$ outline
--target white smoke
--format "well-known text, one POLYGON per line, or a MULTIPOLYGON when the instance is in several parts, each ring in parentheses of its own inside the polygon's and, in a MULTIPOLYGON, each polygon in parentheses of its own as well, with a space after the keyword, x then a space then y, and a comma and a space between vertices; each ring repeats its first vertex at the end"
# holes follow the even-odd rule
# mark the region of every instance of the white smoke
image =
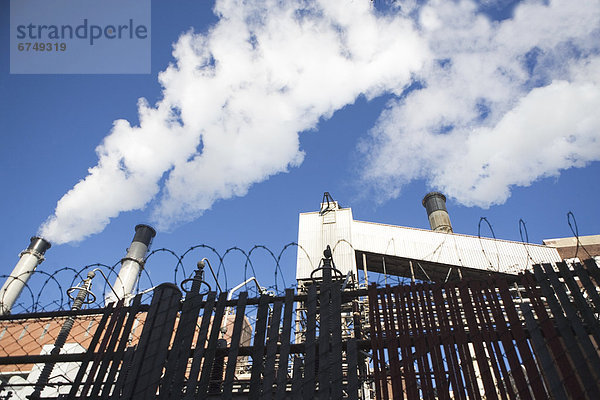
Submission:
POLYGON ((453 2, 436 0, 421 8, 418 12, 422 37, 427 40, 434 55, 432 62, 420 72, 421 88, 394 102, 380 117, 370 136, 360 147, 369 159, 362 178, 372 184, 388 198, 397 196, 404 184, 414 179, 426 179, 431 186, 443 191, 463 204, 486 207, 506 201, 513 185, 526 186, 543 177, 558 175, 561 170, 573 167, 582 167, 600 157, 600 2, 581 0, 527 1, 517 7, 513 18, 493 23, 479 12, 475 3, 468 1, 453 2))
POLYGON ((299 146, 299 132, 314 128, 320 119, 330 117, 334 111, 354 102, 360 94, 371 98, 387 92, 399 94, 428 58, 427 45, 418 34, 412 21, 399 14, 379 15, 368 1, 333 1, 221 0, 214 6, 219 22, 206 34, 185 33, 174 46, 174 63, 158 76, 163 88, 163 98, 154 107, 141 100, 139 104, 140 125, 135 127, 123 120, 115 121, 112 131, 96 150, 99 158, 98 164, 58 202, 55 212, 40 228, 42 235, 55 244, 81 240, 91 234, 99 232, 120 212, 144 208, 151 200, 156 199, 152 214, 158 229, 167 229, 178 223, 194 219, 217 200, 244 195, 252 184, 300 164, 304 155, 299 146))
MULTIPOLYGON (((370 1, 292 0, 219 0, 214 10, 220 21, 205 34, 184 33, 173 47, 174 63, 159 75, 164 97, 155 106, 139 100, 139 127, 119 119, 97 150, 99 163, 58 202, 55 213, 41 228, 41 234, 54 243, 77 241, 101 230, 122 211, 142 209, 152 201, 151 215, 160 230, 197 217, 217 200, 244 195, 251 185, 300 164, 304 155, 299 144, 299 132, 315 128, 318 122, 363 95, 372 98, 386 93, 396 95, 360 147, 368 161, 360 178, 388 198, 397 196, 405 183, 420 178, 466 205, 488 206, 506 201, 513 185, 530 185, 534 180, 600 159, 600 2, 584 0, 524 0, 509 19, 492 22, 472 0, 443 0, 394 2, 386 12, 375 11, 370 1)), ((484 8, 505 7, 509 0, 481 0, 484 8)))

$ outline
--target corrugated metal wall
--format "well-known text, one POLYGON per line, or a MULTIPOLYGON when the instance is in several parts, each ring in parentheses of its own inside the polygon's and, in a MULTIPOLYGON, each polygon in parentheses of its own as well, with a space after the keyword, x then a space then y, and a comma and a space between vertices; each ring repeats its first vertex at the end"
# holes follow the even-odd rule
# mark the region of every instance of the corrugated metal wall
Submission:
POLYGON ((562 260, 555 248, 540 245, 536 245, 457 234, 448 234, 419 229, 352 220, 352 212, 350 208, 331 211, 323 216, 318 213, 300 213, 298 242, 299 246, 296 279, 309 279, 311 273, 317 266, 327 245, 331 246, 334 251, 333 258, 337 268, 345 274, 349 271, 356 271, 355 251, 360 251, 454 266, 514 274, 531 269, 532 265, 538 263, 554 263, 562 260))

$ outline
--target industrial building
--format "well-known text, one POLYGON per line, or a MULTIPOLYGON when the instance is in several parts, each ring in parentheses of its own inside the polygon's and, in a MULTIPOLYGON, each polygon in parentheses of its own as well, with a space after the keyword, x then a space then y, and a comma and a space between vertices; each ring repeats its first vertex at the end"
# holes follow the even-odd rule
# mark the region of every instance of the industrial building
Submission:
POLYGON ((51 244, 35 236, 0 291, 0 399, 50 398, 179 399, 206 398, 414 399, 431 398, 465 399, 498 398, 593 398, 600 390, 600 321, 600 270, 595 260, 600 251, 599 236, 553 239, 538 245, 454 233, 443 193, 431 192, 422 199, 431 230, 397 226, 354 220, 351 208, 343 208, 326 192, 318 211, 299 214, 296 289, 289 288, 282 294, 269 293, 257 283, 257 298, 241 291, 244 282, 230 290, 214 290, 205 281, 205 262, 200 262, 194 277, 182 282, 160 284, 145 295, 133 293, 156 231, 147 225, 138 225, 119 272, 106 295, 104 308, 89 308, 92 280, 98 271, 91 271, 80 284, 68 290, 73 299, 73 310, 13 315, 9 312, 51 244), (373 274, 404 277, 406 285, 377 286, 368 280, 373 274))
POLYGON ((365 276, 370 271, 428 281, 441 282, 463 278, 480 277, 493 273, 509 278, 525 270, 531 270, 533 264, 554 263, 563 259, 555 246, 539 245, 466 235, 453 233, 444 195, 434 191, 424 197, 423 202, 432 230, 397 226, 354 220, 351 208, 342 208, 327 193, 319 211, 300 214, 298 242, 300 247, 297 264, 297 280, 309 279, 320 259, 320 253, 328 244, 332 247, 336 264, 343 274, 350 272, 358 276, 358 271, 363 271, 365 276))

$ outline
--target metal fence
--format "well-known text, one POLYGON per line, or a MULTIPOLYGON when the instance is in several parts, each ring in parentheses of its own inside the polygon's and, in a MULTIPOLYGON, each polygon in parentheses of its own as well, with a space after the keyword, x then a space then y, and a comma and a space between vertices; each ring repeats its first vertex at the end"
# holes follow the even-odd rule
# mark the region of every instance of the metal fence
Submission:
POLYGON ((185 292, 172 283, 159 285, 150 297, 136 296, 130 304, 117 303, 105 308, 0 316, 0 398, 194 399, 201 398, 396 399, 539 399, 596 398, 600 391, 598 345, 600 341, 600 295, 600 268, 591 260, 581 264, 535 265, 534 272, 520 275, 515 286, 491 275, 488 280, 467 280, 442 284, 428 283, 358 289, 324 268, 323 276, 280 294, 250 296, 244 291, 235 300, 206 288, 199 273, 185 292))
POLYGON ((527 272, 519 276, 516 284, 510 288, 505 280, 491 278, 487 281, 463 281, 446 284, 423 284, 382 288, 370 287, 369 298, 374 376, 377 398, 424 399, 597 399, 600 392, 600 359, 597 352, 600 339, 600 298, 598 294, 600 271, 594 261, 588 260, 584 264, 574 264, 572 269, 564 263, 557 263, 556 270, 549 264, 534 266, 534 273, 527 272))

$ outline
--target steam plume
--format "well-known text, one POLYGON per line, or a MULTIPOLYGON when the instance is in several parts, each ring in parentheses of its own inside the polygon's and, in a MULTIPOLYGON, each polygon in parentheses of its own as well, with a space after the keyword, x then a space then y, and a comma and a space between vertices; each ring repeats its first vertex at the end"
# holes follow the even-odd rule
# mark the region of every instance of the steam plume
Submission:
POLYGON ((399 92, 410 82, 411 74, 421 68, 428 56, 427 47, 414 28, 413 22, 401 15, 378 15, 368 1, 340 2, 324 1, 247 1, 225 0, 216 2, 215 12, 221 19, 207 34, 184 33, 173 47, 174 63, 159 75, 164 97, 153 107, 142 99, 139 103, 139 127, 122 120, 115 121, 112 131, 97 149, 99 163, 58 202, 55 212, 41 228, 41 234, 54 243, 77 241, 100 231, 120 212, 144 208, 153 198, 157 199, 152 215, 158 229, 165 229, 198 216, 217 200, 244 195, 252 184, 300 164, 304 155, 299 146, 298 133, 315 127, 320 118, 327 118, 362 94, 370 98, 386 92, 399 92), (166 175, 164 187, 159 184, 166 175))
POLYGON ((100 230, 122 211, 142 209, 153 199, 151 213, 158 229, 166 229, 200 215, 216 201, 246 194, 251 185, 302 163, 298 133, 315 128, 319 120, 354 102, 360 94, 372 98, 385 93, 396 95, 360 147, 368 161, 360 177, 389 199, 399 194, 404 183, 420 178, 466 205, 488 206, 506 201, 513 185, 525 186, 542 177, 559 174, 562 169, 584 166, 600 157, 600 3, 586 0, 527 0, 517 5, 511 18, 494 22, 480 10, 506 0, 398 2, 384 13, 376 11, 368 1, 295 0, 219 0, 214 9, 220 21, 205 34, 184 33, 173 47, 174 63, 159 75, 164 97, 155 106, 139 100, 139 127, 119 119, 97 150, 99 163, 59 201, 55 212, 41 228, 41 234, 55 243, 77 241, 100 230))

